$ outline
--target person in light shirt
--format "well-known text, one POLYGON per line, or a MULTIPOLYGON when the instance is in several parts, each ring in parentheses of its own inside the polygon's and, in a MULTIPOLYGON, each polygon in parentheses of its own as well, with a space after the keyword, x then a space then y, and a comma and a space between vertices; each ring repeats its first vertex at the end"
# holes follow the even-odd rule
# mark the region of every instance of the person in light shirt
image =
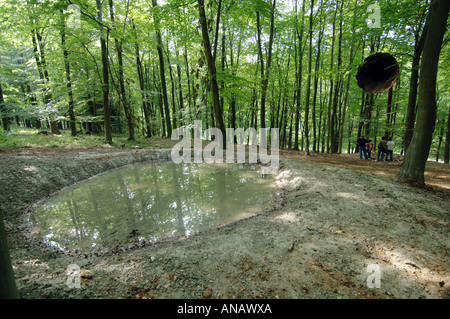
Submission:
POLYGON ((387 143, 387 152, 386 156, 385 161, 393 161, 393 151, 395 147, 395 142, 390 138, 387 143))

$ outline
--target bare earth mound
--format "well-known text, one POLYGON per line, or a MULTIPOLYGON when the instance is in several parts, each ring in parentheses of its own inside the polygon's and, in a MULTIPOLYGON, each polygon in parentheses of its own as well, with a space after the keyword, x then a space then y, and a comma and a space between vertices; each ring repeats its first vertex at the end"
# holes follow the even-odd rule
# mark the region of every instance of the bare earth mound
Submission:
POLYGON ((108 254, 100 256, 56 252, 39 244, 24 223, 28 209, 36 201, 66 186, 107 170, 130 164, 166 158, 170 152, 153 150, 120 151, 116 150, 98 152, 94 149, 59 151, 28 151, 0 155, 0 175, 3 187, 0 196, 17 285, 22 298, 292 298, 446 298, 450 296, 449 228, 450 224, 449 173, 447 166, 437 164, 426 177, 431 187, 423 189, 400 183, 394 179, 400 163, 361 162, 356 155, 326 156, 315 155, 306 157, 297 152, 283 152, 277 181, 281 199, 258 216, 187 238, 178 238, 134 249, 126 245, 108 254), (67 266, 77 264, 81 269, 81 288, 67 287, 67 266), (368 267, 375 265, 380 271, 380 288, 370 288, 368 267))

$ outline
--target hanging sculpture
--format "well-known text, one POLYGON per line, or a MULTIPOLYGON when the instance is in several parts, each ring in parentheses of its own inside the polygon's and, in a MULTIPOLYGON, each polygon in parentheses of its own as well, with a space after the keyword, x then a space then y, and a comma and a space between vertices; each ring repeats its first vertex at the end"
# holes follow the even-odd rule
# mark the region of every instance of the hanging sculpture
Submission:
POLYGON ((399 72, 399 68, 397 60, 389 53, 375 53, 365 59, 363 64, 359 68, 356 77, 358 86, 365 92, 373 94, 383 92, 390 89, 394 85, 398 78, 399 72))

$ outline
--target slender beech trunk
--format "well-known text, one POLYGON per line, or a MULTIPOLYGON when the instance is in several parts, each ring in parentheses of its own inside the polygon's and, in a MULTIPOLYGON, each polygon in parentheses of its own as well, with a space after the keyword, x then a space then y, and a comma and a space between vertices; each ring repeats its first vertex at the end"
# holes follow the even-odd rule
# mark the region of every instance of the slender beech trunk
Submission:
MULTIPOLYGON (((314 82, 314 88, 313 99, 312 112, 313 134, 313 150, 314 152, 318 152, 317 130, 316 121, 316 102, 317 98, 318 80, 318 74, 320 66, 321 46, 322 37, 323 35, 325 26, 321 26, 318 37, 317 50, 315 67, 314 82)), ((322 0, 319 5, 321 9, 322 7, 322 0)))
MULTIPOLYGON (((109 101, 109 82, 108 59, 108 55, 106 42, 105 35, 105 29, 102 23, 102 9, 101 0, 96 0, 96 4, 98 12, 98 16, 99 28, 101 33, 100 40, 101 47, 102 65, 102 86, 103 100, 104 120, 105 138, 105 142, 112 145, 112 135, 110 114, 109 101)), ((107 37, 109 34, 109 30, 107 30, 107 37)))
POLYGON ((146 126, 146 136, 149 137, 152 135, 150 123, 150 115, 149 108, 150 108, 148 96, 145 89, 145 80, 144 75, 141 58, 140 57, 139 46, 137 38, 135 25, 133 23, 133 29, 135 37, 135 47, 136 63, 138 75, 139 85, 141 91, 142 103, 142 107, 144 115, 144 118, 146 126))
POLYGON ((208 28, 204 4, 204 0, 198 0, 199 17, 199 21, 201 26, 203 42, 203 45, 206 57, 210 80, 211 85, 211 89, 213 100, 213 108, 216 122, 219 126, 220 131, 222 132, 223 140, 223 148, 226 149, 226 132, 222 113, 220 107, 220 100, 219 91, 216 74, 216 69, 215 64, 211 50, 211 45, 208 32, 208 28))
POLYGON ((189 113, 191 122, 192 124, 194 120, 192 115, 195 109, 196 105, 193 87, 194 87, 194 82, 192 78, 190 73, 188 55, 187 50, 187 46, 185 43, 185 48, 183 56, 184 56, 185 64, 185 69, 187 81, 188 95, 187 94, 188 99, 188 103, 189 113))
MULTIPOLYGON (((95 90, 93 90, 93 97, 91 94, 89 90, 88 89, 87 98, 87 102, 89 113, 92 117, 96 117, 97 115, 97 107, 94 101, 95 101, 95 90)), ((95 134, 101 131, 101 128, 97 120, 95 120, 88 123, 88 129, 89 133, 91 133, 95 134)), ((93 88, 92 82, 90 77, 89 68, 85 66, 86 74, 86 79, 89 88, 93 88)))
MULTIPOLYGON (((274 19, 276 3, 276 0, 273 0, 271 11, 271 17, 269 38, 267 59, 266 63, 265 70, 262 69, 262 90, 261 97, 260 120, 260 127, 265 129, 266 125, 266 121, 265 116, 266 110, 265 108, 266 104, 266 100, 267 90, 270 72, 272 55, 272 51, 274 32, 274 19)), ((262 55, 261 45, 260 32, 260 25, 258 29, 259 37, 258 35, 259 41, 259 50, 262 55)), ((263 143, 266 139, 262 139, 263 143)), ((261 57, 261 61, 263 61, 262 56, 261 57)), ((264 148, 264 145, 260 146, 264 148)))
POLYGON ((161 120, 162 132, 161 137, 167 136, 166 135, 166 130, 164 118, 164 109, 162 95, 160 87, 157 85, 156 78, 155 69, 153 66, 152 71, 153 82, 155 86, 155 90, 159 93, 157 94, 160 116, 161 120))
MULTIPOLYGON (((36 36, 40 54, 41 64, 45 80, 46 86, 44 89, 44 99, 46 104, 49 104, 52 100, 52 96, 50 92, 50 82, 49 75, 46 63, 44 50, 44 46, 42 38, 42 35, 36 29, 36 36)), ((52 118, 50 118, 50 122, 51 132, 54 134, 61 134, 58 127, 58 122, 56 121, 52 118)))
MULTIPOLYGON (((439 132, 438 139, 438 144, 436 154, 436 162, 440 161, 439 160, 440 152, 440 148, 442 143, 444 132, 444 126, 441 126, 441 128, 439 132)), ((438 125, 440 123, 442 123, 442 121, 438 121, 438 125)))
POLYGON ((330 151, 330 145, 332 130, 332 125, 333 125, 331 117, 331 113, 334 89, 333 69, 334 63, 334 56, 335 34, 335 25, 337 10, 339 2, 337 0, 336 4, 336 8, 334 11, 332 31, 332 36, 331 55, 330 72, 331 70, 330 87, 330 92, 328 109, 327 118, 327 137, 326 148, 328 154, 330 151))
MULTIPOLYGON (((168 99, 167 92, 167 88, 165 76, 165 65, 163 52, 162 47, 162 37, 159 28, 159 20, 158 13, 155 13, 155 27, 157 46, 157 50, 159 59, 160 69, 161 82, 163 98, 165 118, 166 122, 167 131, 167 135, 170 139, 172 132, 172 126, 170 120, 170 115, 168 99)), ((153 7, 156 8, 157 6, 157 0, 152 0, 153 7)))
MULTIPOLYGON (((125 116, 127 121, 128 133, 128 140, 135 140, 135 132, 133 120, 133 115, 130 106, 126 97, 125 87, 124 82, 123 59, 122 53, 123 49, 123 39, 118 40, 116 37, 114 40, 116 48, 118 60, 119 72, 119 90, 120 88, 119 96, 122 102, 124 109, 125 116)), ((114 25, 114 11, 113 0, 109 0, 110 13, 111 21, 114 25)))
POLYGON ((447 123, 446 128, 446 133, 444 151, 444 163, 449 164, 449 160, 450 154, 449 155, 450 145, 450 106, 449 106, 447 123))
POLYGON ((66 82, 67 87, 69 100, 69 104, 68 111, 70 120, 71 136, 76 136, 77 134, 75 119, 74 110, 74 104, 72 86, 70 68, 69 58, 69 54, 66 47, 66 39, 65 41, 66 36, 65 31, 66 27, 63 12, 61 9, 61 24, 62 22, 61 39, 65 68, 66 76, 67 84, 66 82))
MULTIPOLYGON (((294 143, 293 150, 299 150, 299 146, 300 112, 300 100, 301 94, 302 72, 303 50, 303 35, 304 19, 305 5, 306 1, 302 1, 301 22, 302 20, 300 30, 298 28, 298 24, 299 18, 296 19, 296 33, 298 41, 298 62, 296 62, 297 67, 296 86, 296 97, 295 116, 295 120, 294 131, 295 129, 294 138, 294 143)), ((295 9, 297 12, 297 1, 295 1, 295 9)))
POLYGON ((393 87, 391 87, 388 92, 388 97, 386 114, 386 118, 385 133, 384 135, 386 140, 390 138, 391 128, 390 129, 391 125, 390 126, 391 121, 392 103, 393 91, 393 87))
POLYGON ((3 95, 3 92, 1 82, 0 83, 0 113, 2 122, 2 126, 4 131, 9 131, 10 128, 9 117, 7 113, 7 112, 3 95))
MULTIPOLYGON (((222 36, 221 55, 221 70, 223 74, 225 71, 226 58, 226 54, 225 39, 226 39, 225 32, 225 23, 223 23, 222 26, 222 36)), ((224 106, 224 98, 223 93, 220 98, 220 103, 221 111, 223 114, 224 106)), ((221 91, 224 92, 225 88, 225 81, 221 80, 221 91)))
POLYGON ((304 128, 305 140, 305 145, 306 155, 310 155, 309 146, 309 111, 310 101, 311 83, 312 61, 312 49, 313 27, 313 18, 314 0, 311 0, 310 16, 309 32, 309 43, 308 66, 308 72, 306 93, 305 110, 304 128))
POLYGON ((415 33, 415 37, 414 52, 412 61, 409 92, 408 103, 405 124, 404 149, 406 153, 413 135, 415 123, 416 115, 417 92, 419 75, 419 65, 421 56, 423 49, 426 36, 428 31, 428 27, 430 19, 430 12, 429 10, 422 32, 419 38, 419 28, 415 33))
POLYGON ((6 234, 4 226, 2 211, 0 207, 0 299, 19 299, 19 294, 16 285, 10 256, 9 251, 6 234))
MULTIPOLYGON (((371 93, 362 92, 362 98, 360 114, 360 120, 358 128, 358 132, 357 137, 361 136, 361 134, 365 135, 366 137, 370 137, 370 130, 372 113, 375 99, 375 95, 371 93)), ((371 39, 369 56, 375 52, 376 40, 373 36, 371 39)), ((356 153, 360 149, 356 146, 356 153)))
POLYGON ((405 155, 405 159, 398 177, 414 181, 423 184, 425 183, 424 172, 429 153, 432 140, 432 136, 436 120, 436 80, 440 53, 444 34, 446 30, 446 25, 449 13, 450 6, 450 2, 446 0, 434 0, 430 6, 430 19, 429 30, 424 43, 423 54, 420 66, 420 77, 418 103, 417 120, 416 125, 411 142, 405 155))
MULTIPOLYGON (((242 41, 240 36, 238 42, 238 47, 236 57, 236 64, 234 61, 234 54, 233 49, 231 31, 230 33, 229 39, 230 43, 230 61, 231 73, 233 77, 235 77, 237 72, 237 68, 239 67, 240 54, 241 50, 241 45, 242 41)), ((234 83, 231 83, 232 87, 230 107, 230 120, 231 128, 236 129, 236 91, 235 93, 236 87, 234 83)), ((238 137, 234 136, 234 143, 237 143, 237 138, 238 137)))
MULTIPOLYGON (((46 64, 44 50, 42 42, 42 38, 37 29, 32 29, 32 39, 33 45, 34 55, 39 73, 40 78, 43 83, 45 83, 45 86, 43 90, 44 99, 44 103, 47 105, 52 101, 52 97, 50 91, 49 85, 50 79, 49 81, 49 76, 46 64)), ((52 134, 60 134, 57 124, 57 122, 50 118, 50 126, 52 134)))
POLYGON ((326 147, 325 138, 326 134, 325 134, 327 126, 326 121, 325 111, 325 107, 327 99, 327 93, 328 95, 326 88, 322 89, 322 84, 327 84, 322 81, 320 81, 319 86, 319 99, 320 103, 319 118, 319 126, 318 143, 321 144, 320 152, 323 153, 325 152, 325 145, 326 147))
MULTIPOLYGON (((252 102, 250 118, 250 127, 257 128, 257 112, 258 106, 257 95, 257 91, 255 87, 252 90, 252 102)), ((258 71, 258 67, 256 68, 255 69, 255 80, 257 77, 258 71)))
MULTIPOLYGON (((347 83, 345 93, 343 109, 342 120, 340 125, 339 140, 339 146, 338 153, 342 153, 343 140, 346 112, 348 103, 348 99, 350 84, 351 76, 351 72, 349 72, 347 76, 347 83)), ((353 51, 354 53, 354 41, 352 41, 350 49, 350 57, 349 66, 351 66, 353 62, 354 56, 353 51)), ((356 23, 356 11, 355 9, 355 14, 353 15, 352 30, 352 34, 354 34, 355 27, 356 23)), ((357 0, 355 0, 355 4, 354 8, 356 9, 357 5, 357 0)), ((348 152, 350 152, 349 149, 348 152)))
POLYGON ((217 10, 216 17, 216 22, 214 38, 214 47, 212 51, 213 62, 214 61, 216 61, 217 51, 218 44, 219 40, 219 29, 220 21, 222 6, 222 0, 218 0, 217 10))
POLYGON ((337 69, 336 74, 337 78, 335 87, 334 92, 333 104, 331 112, 331 119, 330 142, 330 149, 331 153, 337 153, 339 148, 338 143, 338 136, 339 124, 337 107, 339 103, 340 99, 342 82, 341 68, 342 62, 342 35, 343 13, 342 15, 344 1, 341 1, 340 10, 339 36, 338 45, 337 69))
MULTIPOLYGON (((176 65, 178 80, 178 86, 179 100, 180 118, 180 122, 179 120, 180 125, 183 125, 182 120, 183 122, 183 118, 181 115, 183 111, 184 107, 183 99, 182 86, 181 70, 180 63, 177 63, 176 65)), ((177 52, 177 61, 179 57, 178 51, 177 52)))
POLYGON ((175 83, 174 79, 173 72, 170 60, 170 55, 168 51, 167 53, 167 63, 168 61, 169 74, 171 82, 172 102, 172 128, 175 129, 177 128, 177 118, 176 111, 175 92, 175 83))

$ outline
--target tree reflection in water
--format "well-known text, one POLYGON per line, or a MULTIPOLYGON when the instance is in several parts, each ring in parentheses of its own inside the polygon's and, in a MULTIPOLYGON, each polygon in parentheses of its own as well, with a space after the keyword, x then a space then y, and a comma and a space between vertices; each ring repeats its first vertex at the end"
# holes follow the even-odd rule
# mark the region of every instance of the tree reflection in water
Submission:
POLYGON ((124 244, 140 242, 154 242, 166 237, 185 236, 257 214, 270 199, 275 190, 273 176, 267 174, 263 179, 256 166, 237 164, 205 164, 161 162, 133 166, 113 171, 88 180, 60 192, 42 203, 31 216, 32 227, 40 227, 43 242, 63 250, 78 250, 83 252, 108 250, 124 244))

